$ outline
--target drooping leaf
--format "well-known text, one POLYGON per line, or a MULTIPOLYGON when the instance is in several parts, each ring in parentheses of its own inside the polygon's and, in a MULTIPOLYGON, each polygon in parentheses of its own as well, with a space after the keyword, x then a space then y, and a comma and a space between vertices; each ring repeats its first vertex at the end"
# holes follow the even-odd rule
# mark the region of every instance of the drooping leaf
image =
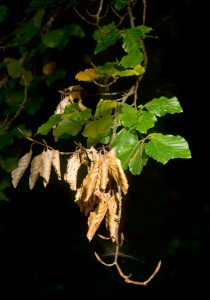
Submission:
POLYGON ((61 42, 64 36, 64 31, 61 29, 54 29, 56 30, 52 30, 47 32, 42 36, 42 40, 43 44, 47 46, 47 47, 54 48, 58 46, 61 42))
POLYGON ((121 65, 125 68, 134 68, 136 65, 141 64, 144 59, 144 55, 143 55, 142 51, 139 50, 141 49, 134 48, 136 49, 132 49, 127 55, 123 56, 120 62, 121 65))
POLYGON ((61 114, 54 114, 56 115, 52 115, 48 120, 48 121, 40 126, 37 131, 37 134, 46 135, 48 134, 51 129, 61 121, 61 114))
POLYGON ((144 73, 145 71, 144 67, 141 66, 141 65, 137 65, 132 69, 117 70, 117 69, 112 71, 112 73, 110 75, 113 77, 118 77, 116 76, 123 77, 134 76, 138 76, 144 73))
POLYGON ((44 8, 40 8, 35 14, 33 18, 33 23, 35 27, 40 28, 42 24, 42 20, 45 13, 45 9, 44 8))
POLYGON ((142 143, 137 142, 135 146, 133 148, 131 152, 131 154, 129 160, 129 168, 132 174, 135 175, 139 175, 142 171, 143 167, 146 165, 148 158, 147 154, 145 152, 144 148, 144 144, 142 143))
POLYGON ((90 214, 88 218, 88 228, 87 237, 89 241, 91 241, 96 232, 105 216, 105 215, 107 211, 107 206, 108 208, 107 202, 103 202, 101 201, 93 212, 90 212, 90 214))
POLYGON ((58 180, 61 180, 61 174, 60 159, 60 154, 59 150, 57 150, 53 149, 52 151, 53 155, 52 162, 52 166, 54 167, 58 180))
MULTIPOLYGON (((113 118, 110 116, 105 116, 98 119, 94 120, 86 124, 86 125, 82 134, 89 139, 93 140, 94 141, 99 140, 106 136, 107 134, 107 129, 109 133, 113 124, 113 118)), ((89 146, 91 146, 90 143, 89 146)))
POLYGON ((41 154, 34 156, 34 157, 31 162, 30 174, 29 179, 29 187, 31 191, 34 188, 35 184, 37 181, 42 170, 42 154, 41 154))
POLYGON ((11 173, 12 179, 12 183, 14 187, 15 188, 16 188, 19 182, 28 166, 30 162, 32 154, 32 153, 31 149, 29 152, 22 156, 19 160, 17 168, 12 171, 11 173))
POLYGON ((116 195, 114 195, 108 199, 108 210, 106 216, 108 220, 107 220, 109 232, 110 233, 110 237, 113 243, 117 242, 118 240, 118 236, 119 222, 119 218, 117 214, 117 209, 118 207, 117 202, 118 204, 118 199, 115 198, 117 198, 116 195))
POLYGON ((69 185, 71 190, 77 190, 77 177, 78 171, 81 165, 81 160, 77 152, 74 152, 72 156, 67 160, 67 166, 66 171, 64 175, 64 179, 69 185))
POLYGON ((160 133, 152 133, 150 136, 150 140, 149 142, 145 144, 145 149, 146 153, 154 159, 161 163, 166 164, 170 159, 181 158, 191 158, 191 155, 188 144, 184 138, 178 135, 177 136, 169 135, 164 135, 160 133))
POLYGON ((48 185, 51 173, 51 168, 52 164, 53 154, 52 150, 48 149, 42 152, 42 159, 41 157, 42 163, 40 173, 40 175, 43 179, 43 184, 45 188, 48 185))
POLYGON ((97 42, 96 48, 95 49, 94 54, 97 54, 103 51, 109 47, 110 46, 114 45, 121 36, 120 30, 117 27, 114 23, 114 22, 109 23, 111 24, 105 25, 99 29, 98 29, 94 32, 93 37, 97 42))
POLYGON ((148 110, 156 115, 161 117, 168 113, 172 114, 175 113, 179 113, 183 112, 182 108, 177 98, 175 97, 169 98, 165 97, 161 96, 163 97, 155 98, 144 105, 148 110))
POLYGON ((130 132, 130 130, 123 128, 116 136, 113 141, 112 146, 114 149, 115 147, 117 157, 120 159, 122 166, 124 170, 127 169, 129 162, 130 158, 130 154, 138 141, 138 136, 135 134, 130 132))
POLYGON ((117 101, 111 100, 106 100, 100 99, 98 103, 97 104, 94 116, 96 118, 98 118, 102 116, 108 116, 112 115, 113 109, 114 109, 119 105, 117 101))
POLYGON ((5 18, 7 13, 8 8, 4 5, 0 5, 0 22, 4 21, 5 18))

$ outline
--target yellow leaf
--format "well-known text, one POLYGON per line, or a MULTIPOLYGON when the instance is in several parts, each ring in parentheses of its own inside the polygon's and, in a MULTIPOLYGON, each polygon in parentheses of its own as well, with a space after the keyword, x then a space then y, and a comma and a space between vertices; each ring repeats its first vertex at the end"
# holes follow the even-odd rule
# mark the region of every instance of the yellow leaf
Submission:
POLYGON ((89 241, 91 241, 103 219, 106 213, 107 209, 107 202, 100 202, 96 208, 93 212, 90 212, 90 214, 88 218, 88 228, 87 237, 89 241))
POLYGON ((14 187, 15 188, 16 188, 20 180, 28 166, 30 162, 32 154, 32 151, 30 150, 31 151, 27 153, 20 158, 18 163, 18 167, 11 172, 12 179, 12 183, 14 187))
POLYGON ((36 156, 32 159, 31 164, 30 173, 29 182, 29 186, 31 190, 33 189, 36 182, 40 174, 40 172, 42 168, 42 154, 40 154, 36 156))
POLYGON ((56 62, 52 61, 53 62, 50 62, 44 65, 42 69, 43 74, 47 76, 53 72, 53 70, 54 72, 57 66, 56 62))
POLYGON ((100 76, 100 74, 95 70, 97 69, 91 68, 90 69, 86 69, 83 71, 78 72, 75 77, 75 79, 79 80, 80 81, 92 81, 99 78, 100 76))

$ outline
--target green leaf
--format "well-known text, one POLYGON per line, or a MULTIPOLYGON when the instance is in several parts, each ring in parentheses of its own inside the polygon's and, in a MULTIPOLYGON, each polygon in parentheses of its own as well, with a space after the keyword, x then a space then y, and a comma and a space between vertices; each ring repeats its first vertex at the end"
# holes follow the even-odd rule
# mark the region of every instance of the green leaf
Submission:
POLYGON ((96 48, 95 49, 94 54, 97 54, 103 51, 109 47, 115 44, 117 41, 121 36, 120 30, 118 29, 114 23, 114 22, 111 23, 102 27, 94 32, 93 37, 97 42, 96 48))
POLYGON ((116 76, 123 77, 134 76, 138 76, 144 73, 145 71, 145 70, 141 65, 137 65, 132 69, 119 70, 115 69, 117 70, 112 70, 111 76, 114 77, 118 77, 116 76))
POLYGON ((96 118, 98 118, 102 116, 108 116, 112 115, 113 111, 113 109, 114 109, 118 106, 118 102, 113 100, 106 100, 100 99, 96 107, 96 110, 94 116, 96 118))
POLYGON ((65 74, 66 76, 66 71, 62 69, 57 69, 59 70, 56 70, 48 75, 47 78, 47 83, 50 84, 54 83, 55 81, 59 79, 64 78, 65 74))
POLYGON ((179 113, 183 112, 182 108, 177 98, 175 97, 169 98, 165 97, 161 96, 163 97, 155 98, 149 102, 148 102, 144 105, 147 109, 148 110, 156 115, 161 117, 168 113, 172 114, 175 113, 179 113))
POLYGON ((22 67, 19 61, 14 59, 15 60, 13 60, 7 64, 7 68, 9 76, 11 76, 13 78, 17 78, 21 76, 22 71, 22 67))
POLYGON ((125 103, 124 102, 122 110, 122 114, 119 117, 119 119, 124 127, 130 128, 130 130, 131 130, 135 129, 141 133, 147 133, 147 130, 153 127, 157 119, 153 113, 144 111, 139 111, 129 105, 125 103))
POLYGON ((5 18, 7 13, 8 8, 4 5, 0 5, 0 22, 4 21, 5 18))
POLYGON ((169 135, 164 135, 160 133, 154 133, 149 135, 149 136, 151 140, 147 143, 145 145, 145 149, 146 153, 154 159, 161 163, 166 164, 170 159, 181 158, 191 158, 191 155, 188 144, 184 138, 178 135, 177 136, 169 135))
POLYGON ((8 90, 5 101, 8 105, 14 108, 14 111, 17 111, 17 107, 23 102, 24 96, 24 92, 23 88, 19 89, 13 89, 15 90, 10 89, 8 90))
POLYGON ((117 157, 121 160, 121 162, 123 169, 127 169, 130 159, 131 152, 138 142, 138 138, 136 134, 132 133, 127 129, 124 128, 120 131, 119 131, 113 141, 112 145, 116 150, 117 157))
POLYGON ((17 165, 17 163, 18 161, 16 157, 0 157, 0 167, 8 173, 10 173, 17 165))
POLYGON ((85 36, 85 32, 84 31, 79 24, 73 23, 72 24, 68 24, 63 27, 63 29, 66 33, 69 36, 73 36, 83 38, 85 36))
POLYGON ((0 135, 0 149, 3 149, 5 146, 10 145, 12 144, 14 140, 11 134, 8 132, 8 133, 0 135))
MULTIPOLYGON (((76 136, 82 128, 83 125, 86 124, 87 120, 91 117, 91 109, 87 109, 81 112, 77 111, 76 111, 69 113, 65 113, 61 115, 62 120, 58 123, 58 125, 54 130, 54 135, 58 137, 60 137, 63 135, 65 135, 76 136)), ((73 105, 69 105, 70 108, 73 105)))
POLYGON ((32 115, 36 112, 38 112, 40 108, 44 101, 44 98, 41 96, 36 96, 31 98, 30 98, 27 103, 25 108, 25 112, 30 115, 32 115))
POLYGON ((64 36, 64 33, 62 29, 55 29, 57 30, 52 30, 47 32, 42 36, 42 40, 43 44, 47 46, 47 47, 54 48, 58 46, 61 42, 64 36))
POLYGON ((120 62, 121 65, 125 68, 132 68, 139 64, 141 64, 144 59, 143 53, 138 49, 136 48, 131 51, 127 55, 123 56, 120 62))
POLYGON ((137 142, 135 146, 133 148, 130 155, 129 164, 129 168, 132 174, 135 175, 139 175, 142 171, 143 168, 146 164, 148 160, 148 157, 146 153, 145 154, 144 144, 139 142, 137 142))
POLYGON ((140 26, 136 26, 136 27, 129 28, 125 30, 124 31, 122 34, 123 40, 123 42, 122 46, 125 51, 126 52, 128 53, 135 50, 136 49, 140 49, 141 46, 140 41, 143 36, 142 30, 141 30, 140 26))
POLYGON ((112 4, 116 10, 119 11, 128 6, 129 0, 112 0, 111 2, 111 6, 112 4))
POLYGON ((153 29, 154 28, 150 27, 144 25, 140 25, 139 27, 142 33, 143 38, 145 38, 146 34, 151 32, 153 29))
POLYGON ((61 114, 54 114, 56 115, 52 115, 48 120, 48 121, 40 126, 37 131, 37 134, 46 135, 47 135, 50 130, 51 130, 53 126, 57 125, 61 119, 61 114))
POLYGON ((9 199, 0 189, 0 201, 9 201, 9 199))
POLYGON ((40 29, 35 26, 34 27, 33 20, 31 20, 29 21, 21 27, 16 36, 11 42, 11 44, 23 44, 27 43, 38 33, 40 29))
POLYGON ((35 14, 33 18, 33 23, 35 27, 40 28, 42 24, 42 20, 45 13, 45 9, 43 8, 42 8, 38 10, 35 14))
POLYGON ((147 133, 148 129, 153 128, 155 123, 157 120, 157 119, 153 113, 144 111, 139 111, 138 114, 138 122, 135 126, 135 129, 141 133, 147 133))
POLYGON ((87 123, 82 134, 89 139, 88 145, 91 141, 94 141, 95 144, 97 140, 98 141, 110 135, 111 131, 111 127, 113 126, 113 120, 112 116, 105 116, 96 120, 90 121, 92 122, 87 123))

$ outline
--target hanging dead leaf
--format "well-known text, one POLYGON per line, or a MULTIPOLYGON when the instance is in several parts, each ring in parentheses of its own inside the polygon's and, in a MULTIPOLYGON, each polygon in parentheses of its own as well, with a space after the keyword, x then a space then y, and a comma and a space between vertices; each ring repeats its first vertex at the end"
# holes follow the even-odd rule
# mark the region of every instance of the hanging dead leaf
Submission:
POLYGON ((85 81, 90 82, 99 78, 100 77, 100 73, 97 72, 96 69, 92 68, 88 69, 86 69, 83 71, 78 72, 75 77, 75 79, 81 81, 85 81))
POLYGON ((101 164, 101 168, 100 185, 101 189, 105 191, 108 183, 109 178, 108 177, 108 159, 106 155, 106 154, 102 156, 101 161, 102 161, 101 164))
POLYGON ((21 157, 18 162, 18 167, 11 172, 12 180, 13 187, 16 188, 20 180, 28 166, 30 162, 32 154, 32 153, 31 149, 30 151, 21 157))
POLYGON ((98 155, 96 160, 92 165, 92 166, 83 181, 83 185, 85 193, 85 196, 84 201, 88 201, 88 200, 92 195, 95 189, 97 179, 98 175, 99 167, 99 157, 98 155))
POLYGON ((119 222, 119 218, 117 214, 117 210, 118 206, 115 195, 113 195, 108 201, 108 205, 107 218, 108 228, 109 226, 110 237, 113 243, 116 242, 118 243, 118 238, 119 222))
POLYGON ((78 152, 74 152, 74 154, 68 159, 66 172, 64 175, 64 179, 70 186, 71 190, 77 190, 77 174, 79 169, 81 165, 81 161, 78 152))
POLYGON ((126 195, 128 191, 128 187, 129 187, 127 179, 121 164, 121 161, 117 158, 116 160, 118 168, 119 175, 120 181, 120 185, 122 190, 124 194, 125 195, 126 195))
POLYGON ((103 220, 107 210, 107 202, 100 202, 96 208, 93 212, 90 212, 90 214, 88 218, 88 228, 87 237, 89 241, 91 241, 96 232, 100 225, 102 221, 103 220))
POLYGON ((51 172, 51 168, 53 156, 53 151, 49 149, 42 151, 42 167, 40 171, 40 175, 43 179, 43 184, 45 188, 49 182, 51 172))
POLYGON ((82 100, 79 100, 78 102, 79 110, 82 111, 86 110, 87 108, 82 102, 82 100))
POLYGON ((55 111, 54 114, 60 114, 64 113, 65 107, 70 104, 72 103, 71 97, 70 96, 66 96, 65 98, 61 100, 57 106, 55 111))
POLYGON ((61 176, 60 161, 60 154, 59 150, 54 150, 54 149, 52 150, 53 152, 52 165, 54 168, 58 178, 58 180, 61 180, 61 176))
POLYGON ((42 154, 38 154, 40 155, 37 155, 32 159, 31 164, 30 172, 29 183, 29 187, 31 191, 33 189, 38 178, 42 169, 42 154))

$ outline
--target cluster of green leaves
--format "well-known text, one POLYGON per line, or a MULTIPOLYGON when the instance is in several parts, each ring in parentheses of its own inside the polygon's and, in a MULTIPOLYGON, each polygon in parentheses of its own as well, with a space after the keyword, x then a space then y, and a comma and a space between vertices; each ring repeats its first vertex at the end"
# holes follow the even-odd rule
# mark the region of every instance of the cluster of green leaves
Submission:
POLYGON ((100 99, 96 107, 95 113, 92 116, 90 108, 80 111, 77 102, 66 106, 64 113, 51 116, 48 121, 39 127, 37 133, 43 135, 48 134, 52 128, 55 138, 67 138, 71 136, 75 136, 80 133, 87 138, 87 147, 103 145, 108 145, 115 148, 118 156, 121 161, 124 170, 128 169, 135 175, 140 174, 148 159, 150 157, 159 162, 165 164, 171 159, 178 158, 190 158, 190 152, 188 144, 184 138, 180 136, 174 136, 170 134, 165 134, 152 132, 158 117, 162 117, 167 114, 181 113, 182 109, 179 102, 176 97, 171 98, 161 97, 152 100, 143 105, 141 105, 137 108, 132 107, 131 105, 113 100, 106 100, 100 99), (115 131, 113 136, 113 127, 115 131), (112 139, 112 145, 109 144, 112 139))

